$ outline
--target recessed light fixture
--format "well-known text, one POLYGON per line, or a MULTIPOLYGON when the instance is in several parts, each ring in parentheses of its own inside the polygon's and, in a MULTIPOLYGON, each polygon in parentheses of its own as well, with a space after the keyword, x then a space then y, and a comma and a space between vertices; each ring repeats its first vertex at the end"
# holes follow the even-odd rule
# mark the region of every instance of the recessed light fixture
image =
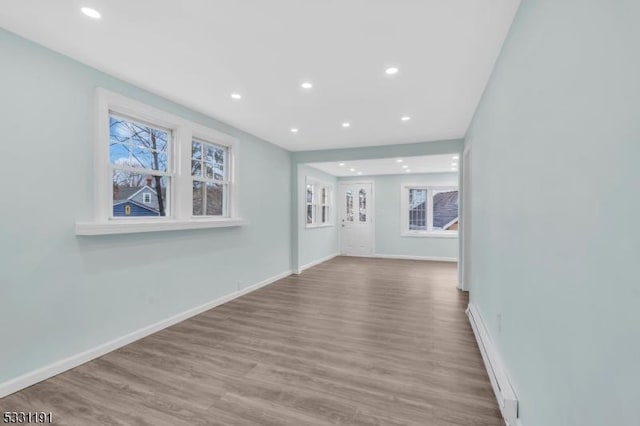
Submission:
POLYGON ((87 16, 94 19, 99 19, 101 18, 101 14, 96 10, 88 7, 82 7, 81 10, 82 13, 87 16))
POLYGON ((450 166, 457 167, 457 163, 455 162, 454 162, 450 164, 452 165, 450 166))
POLYGON ((291 128, 290 132, 291 131, 293 133, 298 133, 299 129, 295 128, 291 128))
POLYGON ((390 67, 386 69, 385 72, 388 75, 393 75, 398 73, 399 69, 396 67, 390 67))
POLYGON ((339 163, 339 166, 345 166, 345 163, 339 163))
POLYGON ((364 174, 361 172, 356 173, 359 175, 360 175, 364 174))
POLYGON ((232 93, 230 96, 231 98, 235 100, 239 100, 242 99, 242 95, 238 93, 232 93))
POLYGON ((350 168, 351 173, 352 172, 353 172, 357 171, 353 168, 350 168))
POLYGON ((406 122, 412 119, 411 118, 411 117, 408 116, 405 116, 401 117, 401 119, 402 121, 406 122))
POLYGON ((453 160, 458 160, 459 158, 458 154, 457 156, 456 154, 454 157, 453 155, 453 160))
POLYGON ((313 84, 309 82, 303 82, 301 85, 302 88, 305 89, 311 89, 313 86, 313 84))
POLYGON ((342 125, 343 128, 348 128, 352 125, 348 122, 343 122, 342 125))
POLYGON ((402 165, 403 170, 404 169, 406 169, 410 166, 406 165, 402 165))
POLYGON ((396 160, 398 163, 402 163, 403 161, 403 159, 398 159, 396 160))
POLYGON ((410 173, 412 171, 408 169, 404 171, 407 173, 410 173))

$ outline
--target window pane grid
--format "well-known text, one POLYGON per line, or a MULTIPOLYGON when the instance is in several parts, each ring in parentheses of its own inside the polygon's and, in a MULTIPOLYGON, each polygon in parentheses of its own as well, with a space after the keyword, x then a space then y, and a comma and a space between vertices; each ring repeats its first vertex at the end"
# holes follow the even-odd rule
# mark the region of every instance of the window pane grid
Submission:
POLYGON ((192 212, 193 216, 228 216, 228 198, 229 182, 227 178, 227 168, 228 148, 195 139, 192 141, 191 156, 191 173, 193 184, 192 212))
POLYGON ((172 134, 171 130, 163 129, 157 126, 143 124, 136 121, 111 114, 109 118, 110 130, 110 163, 115 167, 122 167, 169 172, 169 146, 172 134))
POLYGON ((213 182, 227 182, 227 171, 225 165, 227 162, 227 148, 219 146, 209 143, 193 139, 192 146, 191 164, 192 170, 192 176, 213 182))
POLYGON ((409 189, 408 211, 409 217, 409 230, 427 230, 426 224, 427 198, 427 189, 409 189))
POLYGON ((330 217, 331 205, 331 195, 332 187, 321 182, 311 182, 306 184, 305 189, 305 211, 306 217, 305 221, 307 225, 326 225, 331 223, 330 217))

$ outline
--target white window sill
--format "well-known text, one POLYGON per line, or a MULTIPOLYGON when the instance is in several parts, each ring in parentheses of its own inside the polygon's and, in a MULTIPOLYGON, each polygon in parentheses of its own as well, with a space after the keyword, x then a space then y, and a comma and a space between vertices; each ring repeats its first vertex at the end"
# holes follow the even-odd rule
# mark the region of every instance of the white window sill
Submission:
POLYGON ((318 228, 323 228, 332 227, 335 225, 331 224, 318 224, 312 225, 308 224, 304 227, 309 229, 318 228))
POLYGON ((408 237, 429 238, 458 238, 458 232, 405 232, 401 233, 401 237, 408 237))
POLYGON ((202 218, 204 219, 179 220, 163 219, 153 220, 114 220, 107 222, 76 222, 76 235, 83 236, 88 236, 120 234, 183 230, 200 229, 228 227, 238 227, 248 224, 248 220, 237 218, 202 218))

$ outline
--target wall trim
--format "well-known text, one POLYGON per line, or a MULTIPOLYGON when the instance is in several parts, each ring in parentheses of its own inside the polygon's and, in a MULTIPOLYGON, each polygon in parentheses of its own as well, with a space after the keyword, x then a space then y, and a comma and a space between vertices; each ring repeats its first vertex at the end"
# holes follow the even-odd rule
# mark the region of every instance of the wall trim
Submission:
POLYGON ((513 388, 507 375, 502 361, 496 348, 493 344, 490 338, 481 316, 475 305, 470 303, 465 311, 468 317, 479 347, 480 352, 502 415, 507 426, 522 426, 518 418, 518 400, 513 388))
POLYGON ((459 260, 454 257, 446 257, 424 256, 398 255, 388 254, 374 254, 373 258, 374 257, 379 258, 396 259, 413 260, 438 261, 445 262, 456 262, 459 260))
POLYGON ((292 272, 286 271, 242 289, 216 299, 142 328, 82 352, 37 369, 0 384, 0 398, 1 398, 76 367, 131 343, 199 314, 289 276, 292 272))
POLYGON ((329 255, 313 261, 299 267, 297 270, 293 271, 294 274, 300 274, 305 270, 317 265, 325 262, 334 258, 341 255, 339 254, 341 253, 334 253, 329 255))

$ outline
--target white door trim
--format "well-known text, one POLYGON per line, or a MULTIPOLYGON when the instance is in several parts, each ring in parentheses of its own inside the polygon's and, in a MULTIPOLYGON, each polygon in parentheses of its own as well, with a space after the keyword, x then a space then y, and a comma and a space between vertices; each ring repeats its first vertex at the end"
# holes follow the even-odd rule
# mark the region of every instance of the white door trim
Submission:
MULTIPOLYGON (((348 181, 338 181, 338 188, 337 195, 341 194, 341 186, 345 186, 359 184, 371 184, 371 193, 370 200, 373 207, 368 209, 367 213, 371 219, 371 239, 372 243, 371 254, 362 256, 352 256, 355 257, 370 257, 375 256, 376 250, 376 243, 375 238, 376 232, 375 210, 376 206, 375 195, 375 180, 366 180, 348 181)), ((342 251, 342 224, 340 216, 341 214, 341 207, 338 206, 339 200, 334 203, 336 209, 338 230, 338 244, 340 255, 345 255, 342 251)))
POLYGON ((471 146, 467 145, 464 150, 462 156, 462 174, 461 178, 462 194, 462 208, 459 215, 460 219, 460 256, 461 258, 459 263, 460 273, 460 289, 464 291, 470 291, 470 279, 469 275, 471 271, 470 246, 471 220, 470 210, 472 205, 471 194, 471 189, 472 185, 471 180, 471 146))

